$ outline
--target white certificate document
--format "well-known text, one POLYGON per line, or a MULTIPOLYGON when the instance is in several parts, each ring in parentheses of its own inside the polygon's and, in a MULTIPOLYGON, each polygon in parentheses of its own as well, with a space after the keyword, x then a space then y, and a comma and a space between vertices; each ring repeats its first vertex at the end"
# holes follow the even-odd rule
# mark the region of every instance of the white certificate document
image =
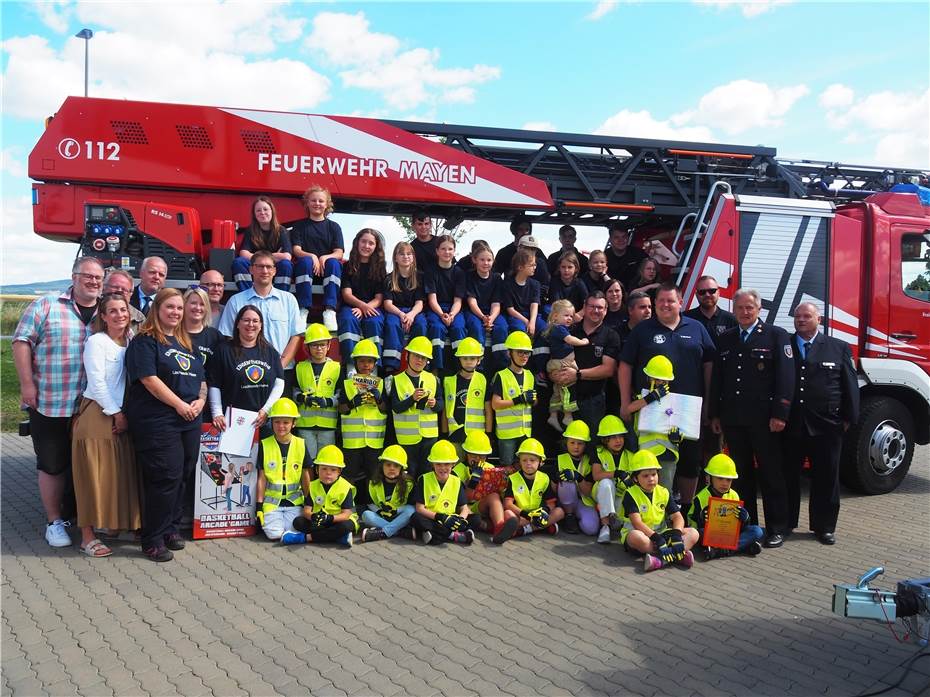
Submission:
POLYGON ((699 439, 700 433, 702 401, 701 397, 672 393, 659 400, 647 405, 640 411, 637 427, 638 431, 648 431, 658 433, 668 433, 672 427, 678 427, 684 438, 695 440, 699 439))
POLYGON ((246 457, 251 453, 256 427, 253 425, 258 416, 257 412, 229 407, 226 414, 226 430, 222 433, 218 447, 218 452, 246 457))

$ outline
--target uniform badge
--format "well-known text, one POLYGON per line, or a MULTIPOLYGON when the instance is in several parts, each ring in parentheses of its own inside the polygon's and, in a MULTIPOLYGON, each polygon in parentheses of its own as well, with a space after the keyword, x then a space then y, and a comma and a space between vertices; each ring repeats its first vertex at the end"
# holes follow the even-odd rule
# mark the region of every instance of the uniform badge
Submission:
POLYGON ((642 513, 646 513, 648 509, 648 507, 646 504, 642 504, 641 506, 640 504, 640 512, 642 513))
POLYGON ((526 489, 524 485, 520 485, 517 490, 517 493, 523 493, 526 489))
POLYGON ((659 509, 660 510, 665 510, 666 504, 661 502, 657 504, 657 506, 659 509))
POLYGON ((251 365, 246 368, 245 373, 246 377, 251 383, 256 384, 262 380, 265 371, 263 367, 256 365, 251 365))
POLYGON ((449 508, 450 504, 450 502, 448 501, 443 501, 442 504, 443 508, 449 508))
POLYGON ((480 396, 480 392, 479 390, 475 390, 473 394, 474 394, 475 397, 479 397, 480 396))
POLYGON ((183 356, 179 353, 175 353, 174 356, 176 361, 183 371, 189 371, 191 364, 189 357, 183 356))
POLYGON ((792 348, 790 344, 784 346, 784 352, 787 358, 789 358, 789 359, 793 357, 793 353, 792 348))
POLYGON ((299 464, 295 462, 292 467, 295 471, 299 469, 299 464))
POLYGON ((516 394, 516 390, 511 388, 508 392, 510 394, 508 395, 515 396, 516 394))
POLYGON ((715 328, 716 332, 717 335, 721 335, 726 331, 726 327, 721 325, 717 325, 715 328))
POLYGON ((437 496, 438 495, 433 494, 429 496, 430 500, 431 501, 432 501, 436 500, 437 496))
POLYGON ((666 339, 665 335, 661 334, 657 334, 659 335, 654 335, 653 338, 654 343, 659 344, 664 344, 666 340, 666 339))
POLYGON ((318 504, 322 504, 324 501, 324 497, 322 496, 318 496, 313 500, 318 504))
POLYGON ((274 469, 276 467, 276 463, 275 461, 271 461, 266 464, 266 468, 270 469, 274 469))

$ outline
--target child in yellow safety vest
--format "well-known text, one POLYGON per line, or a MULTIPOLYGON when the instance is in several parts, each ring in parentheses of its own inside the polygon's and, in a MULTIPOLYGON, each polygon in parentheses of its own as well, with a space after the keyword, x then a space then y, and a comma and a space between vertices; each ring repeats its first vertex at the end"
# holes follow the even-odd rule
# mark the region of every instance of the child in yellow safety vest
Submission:
POLYGON ((474 533, 470 528, 468 520, 471 512, 467 503, 465 487, 462 481, 451 472, 458 459, 458 454, 453 444, 446 440, 438 440, 431 449, 428 458, 434 470, 419 477, 414 489, 413 498, 416 511, 413 518, 413 525, 420 534, 425 544, 440 544, 447 541, 467 545, 474 541, 474 533))
POLYGON ((387 421, 386 414, 387 408, 382 379, 373 374, 379 355, 377 344, 368 339, 363 339, 356 344, 351 355, 355 368, 355 374, 344 379, 338 397, 338 408, 341 415, 342 448, 346 461, 346 467, 342 476, 359 489, 359 497, 367 500, 367 489, 364 485, 366 481, 374 477, 379 468, 378 456, 383 448, 387 421))
POLYGON ((532 339, 523 331, 513 331, 507 338, 505 345, 510 357, 510 365, 496 374, 492 383, 491 407, 495 413, 499 460, 502 466, 513 466, 518 445, 525 439, 532 436, 532 408, 536 398, 534 375, 525 368, 533 352, 532 339))
POLYGON ((355 487, 340 475, 345 467, 345 460, 342 452, 335 444, 322 447, 315 460, 317 478, 311 481, 302 514, 292 522, 296 532, 286 532, 281 539, 284 544, 321 543, 337 543, 347 547, 352 547, 354 534, 358 529, 358 521, 354 503, 355 487))
POLYGON ((502 529, 491 540, 499 545, 512 537, 531 534, 535 532, 545 532, 549 534, 557 534, 559 529, 558 522, 564 518, 564 510, 556 504, 557 495, 553 484, 547 474, 538 470, 545 459, 545 452, 541 443, 533 438, 527 438, 522 442, 517 451, 519 462, 519 469, 508 477, 508 484, 503 496, 505 523, 502 529))
POLYGON ((282 398, 275 401, 269 412, 273 435, 259 441, 257 456, 256 516, 268 540, 279 540, 288 530, 293 530, 292 523, 299 516, 310 486, 312 459, 307 452, 303 439, 291 433, 299 414, 296 403, 287 398, 282 398))
POLYGON ((362 512, 361 521, 366 527, 361 532, 361 542, 372 542, 398 536, 416 540, 416 533, 409 523, 415 511, 414 506, 409 503, 413 488, 413 483, 405 471, 407 467, 407 456, 403 448, 398 445, 391 445, 386 448, 380 457, 381 467, 367 484, 369 499, 367 509, 362 512))
POLYGON ((433 355, 433 345, 427 337, 419 336, 410 340, 406 347, 407 355, 407 369, 391 377, 390 402, 396 439, 406 452, 408 459, 408 471, 414 480, 426 470, 428 454, 439 437, 439 413, 443 406, 440 384, 435 375, 425 370, 433 355))
POLYGON ((611 541, 612 531, 619 529, 623 521, 621 502, 626 491, 633 483, 627 470, 632 453, 624 448, 627 429, 622 420, 614 415, 607 415, 601 419, 597 434, 602 443, 596 448, 592 466, 592 476, 594 483, 592 494, 597 504, 601 524, 597 539, 598 543, 606 544, 611 541))
POLYGON ((469 434, 478 432, 483 433, 490 432, 492 425, 490 404, 487 400, 487 381, 485 375, 476 369, 484 354, 484 347, 472 337, 466 337, 459 344, 454 353, 461 367, 458 373, 443 378, 444 409, 442 415, 442 429, 447 435, 448 440, 460 446, 469 434))
POLYGON ((685 568, 691 568, 694 558, 691 549, 700 538, 696 529, 685 526, 684 517, 668 489, 658 483, 661 466, 653 452, 641 449, 630 459, 629 470, 636 482, 624 493, 623 508, 626 519, 621 534, 621 540, 628 551, 644 554, 644 570, 648 572, 676 563, 685 568))
MULTIPOLYGON (((705 469, 710 483, 697 493, 691 505, 688 517, 689 523, 698 530, 703 541, 708 513, 708 504, 711 496, 739 502, 741 497, 732 487, 732 481, 738 478, 735 462, 727 454, 721 453, 711 457, 705 469)), ((755 556, 761 553, 764 531, 760 526, 748 524, 750 517, 748 510, 741 505, 733 505, 719 513, 738 517, 742 524, 739 536, 737 552, 755 556)), ((708 546, 704 543, 703 551, 706 560, 731 555, 731 550, 708 546)))
POLYGON ((557 488, 559 505, 567 512, 562 528, 568 533, 575 534, 580 532, 587 535, 595 535, 598 531, 599 524, 595 501, 592 495, 594 484, 591 459, 585 452, 591 439, 590 427, 583 421, 576 419, 567 426, 563 434, 565 452, 558 455, 557 461, 558 483, 557 488))
POLYGON ((324 446, 334 444, 338 420, 336 397, 341 368, 340 364, 327 356, 332 338, 329 330, 323 324, 312 324, 306 329, 305 336, 309 358, 298 363, 296 367, 297 386, 294 398, 300 409, 300 417, 297 422, 297 433, 305 440, 309 454, 313 460, 324 446))
POLYGON ((495 534, 504 526, 504 515, 500 493, 504 487, 511 468, 495 467, 486 461, 492 450, 488 435, 482 431, 473 431, 468 434, 461 448, 465 452, 464 462, 458 462, 453 469, 453 473, 461 479, 465 486, 467 500, 471 511, 470 526, 473 530, 489 531, 495 534))

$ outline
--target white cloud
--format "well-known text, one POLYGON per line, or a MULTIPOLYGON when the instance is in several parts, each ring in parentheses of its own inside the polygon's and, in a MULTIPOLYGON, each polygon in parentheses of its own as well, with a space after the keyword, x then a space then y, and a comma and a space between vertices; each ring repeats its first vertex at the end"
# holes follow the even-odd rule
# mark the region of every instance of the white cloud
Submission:
POLYGON ((688 126, 683 124, 681 117, 675 117, 665 120, 658 119, 652 116, 650 112, 645 110, 635 111, 624 109, 605 120, 595 131, 595 134, 639 138, 672 139, 706 142, 713 142, 717 140, 713 135, 710 129, 704 126, 688 126))
POLYGON ((696 123, 715 126, 729 134, 737 134, 753 128, 764 127, 776 127, 781 125, 780 117, 784 116, 798 100, 809 93, 808 87, 802 84, 780 88, 773 88, 764 83, 742 79, 712 89, 700 99, 697 108, 688 120, 696 123))
POLYGON ((325 62, 341 69, 340 76, 345 86, 369 90, 379 93, 388 105, 395 109, 414 109, 424 104, 449 103, 472 103, 475 98, 475 86, 500 77, 500 68, 479 64, 466 68, 439 68, 440 52, 438 48, 431 49, 419 47, 403 50, 402 42, 394 36, 371 31, 364 13, 351 14, 324 12, 314 17, 312 34, 305 41, 306 47, 325 62))
POLYGON ((0 281, 4 284, 14 284, 62 279, 68 277, 77 249, 77 245, 53 242, 38 236, 32 231, 32 206, 29 196, 6 197, 2 202, 2 215, 0 215, 0 228, 2 228, 3 247, 2 266, 0 270, 0 281))
POLYGON ((843 84, 835 83, 827 87, 821 94, 818 101, 820 105, 828 109, 835 109, 849 106, 853 102, 855 93, 853 89, 843 84))
POLYGON ((595 21, 599 20, 615 9, 618 3, 617 0, 599 0, 594 9, 586 16, 586 20, 595 21))
POLYGON ((0 154, 0 171, 13 177, 21 178, 26 176, 26 165, 21 155, 22 148, 16 146, 4 148, 0 154))
POLYGON ((548 121, 531 121, 524 123, 521 127, 522 130, 549 131, 556 131, 558 130, 554 124, 548 121))
POLYGON ((43 2, 36 2, 30 7, 38 16, 41 22, 54 31, 60 34, 68 31, 69 25, 69 20, 72 13, 71 3, 67 0, 50 0, 43 2))
POLYGON ((693 0, 696 4, 714 7, 720 10, 725 10, 734 7, 738 7, 741 11, 744 17, 751 18, 765 13, 773 9, 777 6, 789 4, 794 0, 693 0))

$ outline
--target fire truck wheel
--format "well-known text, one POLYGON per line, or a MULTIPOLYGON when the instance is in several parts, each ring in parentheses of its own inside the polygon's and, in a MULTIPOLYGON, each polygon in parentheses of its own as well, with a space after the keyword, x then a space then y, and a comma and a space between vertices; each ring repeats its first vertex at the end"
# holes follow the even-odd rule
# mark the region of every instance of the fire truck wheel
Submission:
POLYGON ((905 406, 895 399, 888 397, 870 397, 862 401, 859 423, 850 427, 844 445, 844 456, 841 468, 841 479, 846 486, 868 495, 884 494, 893 491, 907 474, 911 463, 915 442, 915 429, 912 416, 905 406))

